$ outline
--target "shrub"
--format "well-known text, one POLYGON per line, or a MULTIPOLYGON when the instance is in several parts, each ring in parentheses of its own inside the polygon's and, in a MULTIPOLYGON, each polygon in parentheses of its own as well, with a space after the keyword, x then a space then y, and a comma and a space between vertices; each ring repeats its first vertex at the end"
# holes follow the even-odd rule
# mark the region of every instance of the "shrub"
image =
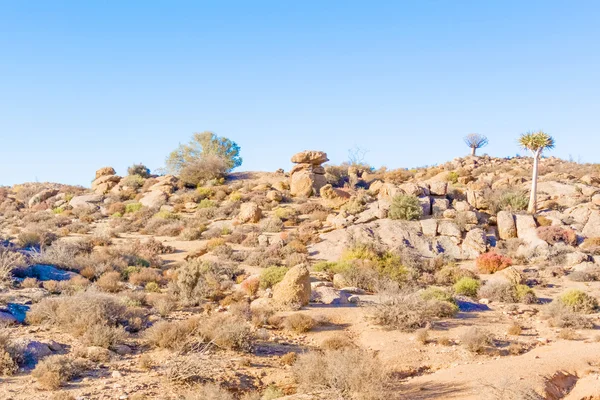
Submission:
POLYGON ((571 289, 561 294, 557 300, 561 303, 575 312, 588 313, 592 313, 598 306, 597 300, 593 297, 580 290, 576 289, 571 289))
POLYGON ((326 339, 322 342, 320 347, 326 350, 339 350, 345 348, 353 347, 353 343, 351 341, 346 335, 340 334, 335 335, 331 336, 326 339))
POLYGON ((281 232, 284 226, 283 221, 279 218, 275 216, 263 219, 260 223, 260 228, 262 232, 273 233, 281 232))
POLYGON ((519 335, 522 333, 522 328, 518 323, 514 322, 508 327, 507 332, 510 335, 518 336, 519 335))
POLYGON ((476 265, 479 271, 482 273, 492 274, 499 271, 504 269, 512 265, 512 261, 510 258, 501 255, 494 252, 490 252, 479 255, 476 260, 476 265))
POLYGON ((141 210, 143 206, 141 203, 129 203, 125 205, 126 214, 127 213, 133 213, 137 212, 141 210))
POLYGON ((221 293, 222 285, 226 282, 230 282, 240 273, 237 269, 224 264, 218 264, 196 259, 185 262, 181 267, 177 269, 177 279, 171 283, 171 289, 180 299, 189 304, 198 304, 204 299, 214 297, 221 293))
POLYGON ((383 396, 388 378, 383 366, 377 357, 371 353, 362 350, 351 348, 344 348, 339 350, 330 350, 322 352, 311 352, 299 355, 297 360, 293 367, 293 372, 298 383, 299 392, 313 392, 317 390, 334 390, 330 398, 352 398, 375 399, 383 396))
POLYGON ((468 277, 463 277, 455 283, 453 287, 455 292, 460 295, 464 295, 470 297, 476 297, 479 289, 481 285, 480 281, 476 279, 468 277))
POLYGON ((38 303, 31 306, 26 318, 27 322, 34 325, 46 324, 54 326, 77 337, 82 337, 86 335, 89 339, 94 330, 102 329, 102 327, 117 327, 130 324, 130 315, 126 307, 111 296, 97 293, 85 292, 71 296, 47 297, 38 303))
POLYGON ((436 318, 453 316, 458 311, 458 307, 452 303, 435 299, 425 300, 419 295, 415 294, 402 294, 390 296, 379 304, 375 304, 372 308, 371 317, 375 323, 389 328, 407 331, 412 331, 424 327, 436 318))
POLYGON ((272 266, 265 269, 261 271, 260 278, 260 288, 265 289, 272 287, 282 281, 289 268, 285 267, 272 266))
POLYGON ((121 180, 120 184, 125 187, 130 188, 133 190, 135 190, 139 189, 143 187, 145 183, 145 181, 143 177, 139 175, 129 175, 121 180))
POLYGON ((550 326, 562 328, 588 329, 594 327, 594 324, 584 316, 577 312, 573 311, 573 309, 563 304, 562 302, 555 300, 544 308, 543 316, 549 321, 550 326))
POLYGON ((22 357, 22 355, 17 347, 12 344, 9 332, 6 330, 0 330, 0 376, 5 375, 12 375, 18 371, 18 363, 22 357))
POLYGON ((533 290, 525 285, 515 284, 502 280, 494 280, 488 282, 478 290, 478 296, 481 298, 486 298, 494 301, 512 303, 523 303, 528 304, 535 303, 537 299, 533 290))
POLYGON ((417 220, 421 218, 423 214, 423 209, 419 200, 416 196, 406 195, 400 194, 402 195, 397 195, 392 199, 392 203, 390 207, 388 215, 390 219, 411 220, 417 220))
POLYGON ((595 253, 600 253, 600 237, 592 237, 590 238, 586 238, 582 244, 581 246, 583 250, 589 251, 595 253))
POLYGON ((128 175, 136 175, 146 179, 150 177, 150 169, 144 165, 140 163, 138 164, 134 164, 127 169, 128 175))
POLYGON ((415 340, 418 342, 422 344, 427 344, 429 340, 429 329, 427 328, 420 328, 415 331, 415 340))
POLYGON ((32 376, 36 379, 38 383, 43 389, 50 390, 57 390, 75 376, 76 372, 74 364, 67 356, 61 355, 52 355, 40 361, 32 372, 32 376))
POLYGON ((468 350, 475 353, 481 353, 485 348, 493 343, 493 339, 490 333, 482 329, 475 327, 471 327, 460 336, 461 344, 468 350))
POLYGON ((100 276, 100 278, 96 281, 96 285, 104 292, 115 293, 120 290, 120 284, 121 274, 118 272, 115 271, 111 272, 107 272, 100 276))
POLYGON ((557 226, 541 226, 537 228, 537 234, 539 238, 543 240, 552 245, 561 242, 573 246, 577 244, 577 236, 574 230, 557 226))
POLYGON ((288 316, 284 319, 283 326, 286 330, 292 331, 298 333, 304 333, 310 331, 317 323, 313 318, 308 315, 300 313, 295 313, 288 316))
POLYGON ((22 254, 0 247, 0 285, 10 283, 12 280, 12 271, 18 268, 22 267, 26 265, 26 259, 22 254))
POLYGON ((260 278, 256 277, 252 277, 245 280, 241 283, 241 289, 247 294, 251 296, 253 296, 257 293, 260 286, 261 281, 260 278))
POLYGON ((236 143, 226 138, 217 136, 211 132, 194 133, 191 141, 187 144, 183 144, 169 155, 166 161, 166 166, 170 173, 182 173, 184 168, 200 163, 213 164, 212 168, 204 167, 206 171, 216 177, 221 176, 225 173, 241 165, 242 160, 239 154, 240 148, 236 143))

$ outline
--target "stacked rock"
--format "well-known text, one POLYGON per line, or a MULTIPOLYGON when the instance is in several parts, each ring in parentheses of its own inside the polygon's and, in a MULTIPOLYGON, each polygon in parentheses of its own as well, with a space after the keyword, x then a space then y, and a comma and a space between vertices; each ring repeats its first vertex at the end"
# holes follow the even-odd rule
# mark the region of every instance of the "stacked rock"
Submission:
POLYGON ((325 152, 319 151, 304 151, 294 155, 291 160, 296 165, 292 168, 291 173, 290 192, 292 196, 303 197, 309 197, 318 194, 321 188, 327 184, 325 177, 325 170, 322 164, 329 161, 325 152))
POLYGON ((96 171, 96 175, 95 179, 92 183, 92 189, 98 194, 105 194, 119 183, 122 177, 117 176, 115 170, 111 167, 105 167, 96 171))

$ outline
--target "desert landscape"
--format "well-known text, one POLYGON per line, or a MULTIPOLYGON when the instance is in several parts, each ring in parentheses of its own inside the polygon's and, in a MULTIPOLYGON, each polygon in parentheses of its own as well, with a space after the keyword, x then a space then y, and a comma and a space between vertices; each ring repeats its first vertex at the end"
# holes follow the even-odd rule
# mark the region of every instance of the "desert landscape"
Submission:
POLYGON ((97 170, 89 188, 51 183, 27 183, 0 188, 0 399, 265 399, 600 399, 600 341, 598 303, 600 292, 600 166, 557 159, 541 151, 553 148, 554 138, 540 131, 520 136, 520 144, 534 156, 495 158, 475 153, 488 142, 484 135, 470 135, 465 139, 473 154, 434 166, 409 169, 372 168, 357 157, 338 165, 330 164, 325 151, 302 151, 291 156, 291 163, 274 172, 231 172, 242 163, 237 143, 206 131, 169 154, 164 172, 156 174, 140 163, 119 174, 109 166, 97 170))

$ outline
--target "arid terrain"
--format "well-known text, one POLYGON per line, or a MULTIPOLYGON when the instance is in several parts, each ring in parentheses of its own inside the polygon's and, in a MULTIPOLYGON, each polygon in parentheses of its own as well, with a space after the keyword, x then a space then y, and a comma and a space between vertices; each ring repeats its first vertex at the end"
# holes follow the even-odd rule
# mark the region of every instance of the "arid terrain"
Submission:
POLYGON ((0 188, 0 399, 186 399, 302 400, 325 399, 600 399, 600 324, 597 300, 600 296, 600 165, 579 164, 554 158, 541 158, 537 213, 526 214, 532 173, 532 158, 463 157, 437 166, 413 169, 377 170, 361 164, 330 165, 324 152, 308 151, 294 155, 291 164, 276 172, 239 172, 192 187, 175 175, 152 175, 140 164, 119 176, 111 166, 90 172, 91 188, 48 183, 30 183, 0 188))

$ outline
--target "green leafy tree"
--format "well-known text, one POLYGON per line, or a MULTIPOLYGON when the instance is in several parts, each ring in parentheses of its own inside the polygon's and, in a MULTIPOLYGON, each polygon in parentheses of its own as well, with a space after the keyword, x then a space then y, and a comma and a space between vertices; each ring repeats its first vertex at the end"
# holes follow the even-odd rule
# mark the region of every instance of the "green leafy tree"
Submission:
POLYGON ((201 133, 194 133, 191 141, 187 144, 182 144, 167 157, 166 164, 167 170, 172 173, 178 174, 185 167, 199 160, 217 157, 222 159, 229 171, 242 165, 242 159, 240 156, 240 147, 234 142, 227 138, 218 136, 211 132, 206 131, 201 133))
POLYGON ((536 132, 528 132, 521 135, 518 141, 522 148, 528 150, 532 153, 534 159, 532 179, 532 185, 528 208, 528 213, 533 214, 537 211, 537 186, 539 165, 539 161, 544 150, 552 150, 555 146, 555 142, 553 137, 540 130, 536 132))

